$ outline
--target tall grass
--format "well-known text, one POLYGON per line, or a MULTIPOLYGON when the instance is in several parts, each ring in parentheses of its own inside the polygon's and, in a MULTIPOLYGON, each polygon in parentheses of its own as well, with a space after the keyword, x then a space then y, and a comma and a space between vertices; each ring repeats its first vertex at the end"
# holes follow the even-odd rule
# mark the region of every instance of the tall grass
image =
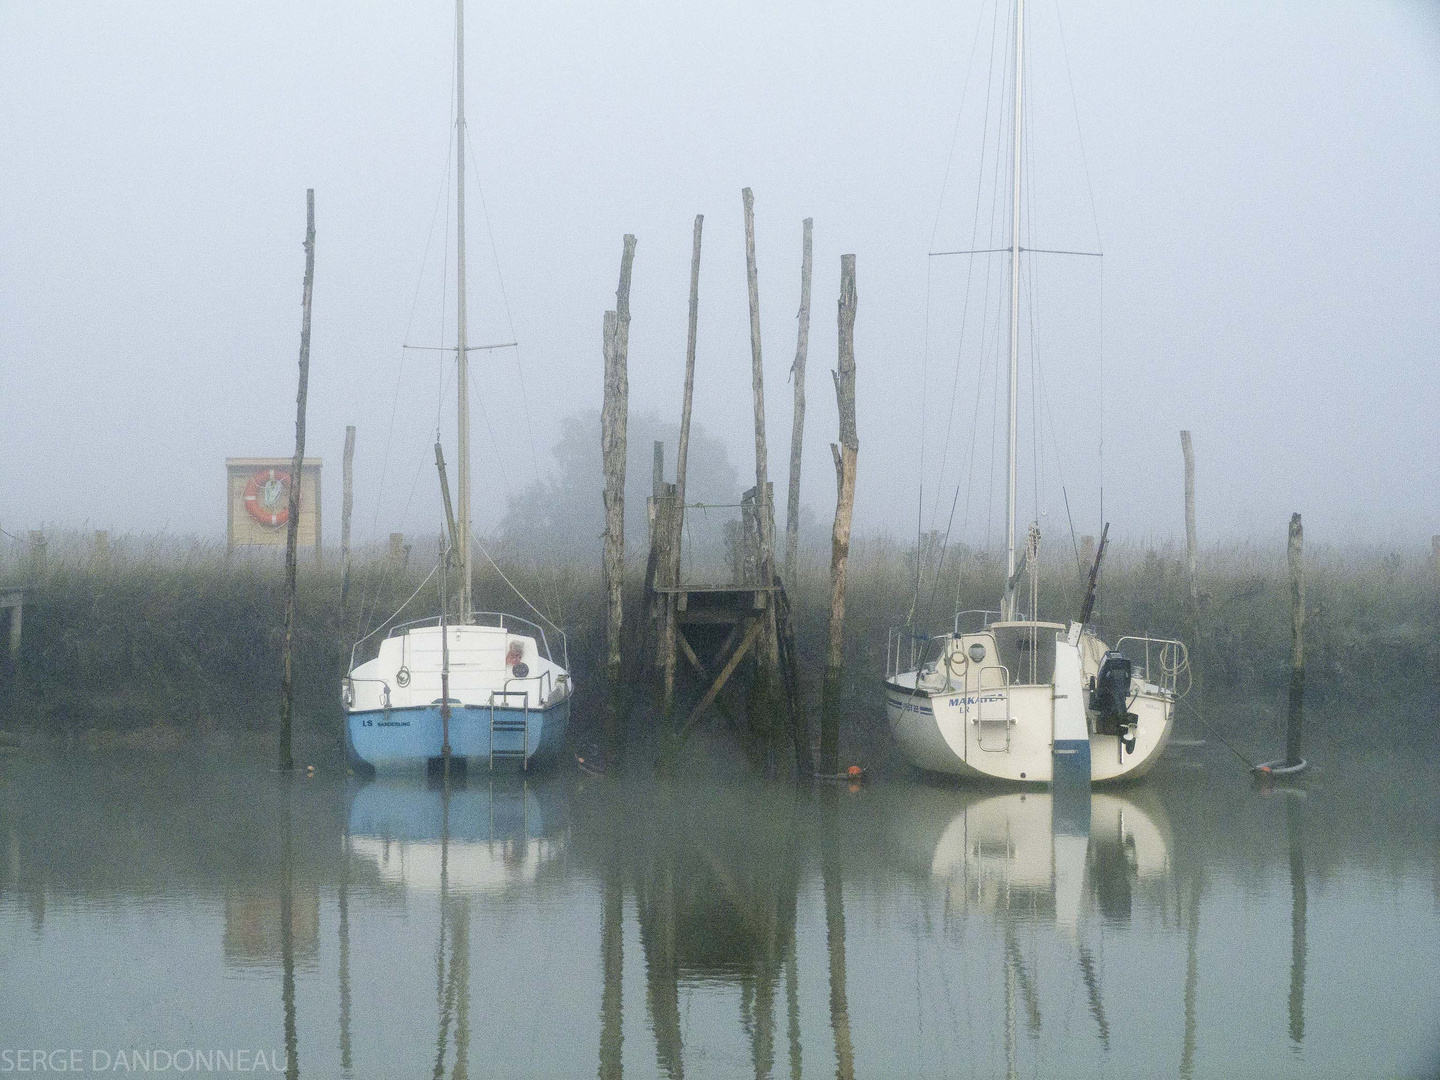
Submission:
MULTIPOLYGON (((62 735, 160 725, 185 731, 268 732, 277 714, 283 570, 275 554, 226 556, 223 546, 163 536, 118 538, 102 559, 80 535, 52 538, 43 567, 22 544, 0 549, 0 583, 30 584, 20 662, 0 659, 0 724, 62 735)), ((1313 547, 1307 556, 1307 700, 1321 707, 1349 708, 1390 726, 1434 728, 1440 684, 1440 600, 1433 565, 1417 556, 1313 547)), ((1284 553, 1232 545, 1207 549, 1201 562, 1199 607, 1192 615, 1179 551, 1172 548, 1115 548, 1107 557, 1095 615, 1103 637, 1143 632, 1186 639, 1205 694, 1215 700, 1281 700, 1288 676, 1290 613, 1284 553)), ((954 608, 995 608, 1004 567, 970 551, 949 552, 937 575, 934 549, 922 551, 917 600, 917 547, 873 536, 856 538, 851 557, 846 627, 848 746, 878 754, 886 739, 881 690, 888 627, 909 621, 932 633, 947 630, 954 608)), ((403 567, 378 550, 358 553, 348 605, 342 609, 339 563, 331 552, 319 568, 307 552, 300 562, 295 670, 297 731, 302 739, 333 743, 339 732, 339 684, 355 640, 387 618, 423 582, 435 559, 416 550, 403 567)), ((582 692, 575 719, 580 735, 598 716, 598 682, 604 643, 604 607, 598 570, 589 564, 546 567, 513 555, 499 556, 503 572, 544 614, 567 628, 570 663, 582 692)), ((806 548, 791 589, 805 692, 816 709, 829 615, 828 549, 806 548)), ((1062 621, 1077 615, 1084 590, 1074 557, 1048 562, 1041 577, 1041 616, 1062 621)), ((636 561, 627 590, 628 650, 635 703, 645 713, 648 622, 640 612, 641 564, 636 561)), ((531 614, 483 559, 476 566, 476 607, 531 614)), ((438 596, 432 579, 402 618, 434 615, 438 596)))

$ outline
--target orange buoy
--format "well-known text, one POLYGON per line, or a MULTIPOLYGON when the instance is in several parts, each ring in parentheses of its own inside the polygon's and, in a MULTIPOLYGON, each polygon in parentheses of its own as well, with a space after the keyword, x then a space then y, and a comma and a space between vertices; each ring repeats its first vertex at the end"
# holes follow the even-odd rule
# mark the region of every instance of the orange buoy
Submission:
POLYGON ((858 780, 862 775, 863 771, 861 767, 857 765, 851 765, 847 770, 847 776, 853 780, 858 780))
POLYGON ((276 528, 288 524, 289 510, 289 493, 291 478, 288 471, 271 468, 258 470, 247 482, 244 494, 246 512, 258 523, 268 528, 276 528))

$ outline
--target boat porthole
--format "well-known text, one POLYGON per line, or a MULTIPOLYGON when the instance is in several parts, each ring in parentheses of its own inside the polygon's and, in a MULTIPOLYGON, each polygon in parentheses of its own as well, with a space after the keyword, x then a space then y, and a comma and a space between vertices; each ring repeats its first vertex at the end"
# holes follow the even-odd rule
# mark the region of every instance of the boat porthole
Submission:
POLYGON ((1021 771, 1020 776, 1021 780, 1026 778, 1026 773, 1021 771))
POLYGON ((976 642, 970 645, 968 651, 970 658, 977 663, 983 660, 986 654, 986 649, 983 643, 976 642))
POLYGON ((512 671, 513 676, 518 679, 524 679, 528 677, 529 671, 528 665, 523 662, 513 664, 512 671))
POLYGON ((411 677, 409 669, 402 666, 397 672, 396 677, 396 681, 399 686, 404 687, 409 685, 411 677))

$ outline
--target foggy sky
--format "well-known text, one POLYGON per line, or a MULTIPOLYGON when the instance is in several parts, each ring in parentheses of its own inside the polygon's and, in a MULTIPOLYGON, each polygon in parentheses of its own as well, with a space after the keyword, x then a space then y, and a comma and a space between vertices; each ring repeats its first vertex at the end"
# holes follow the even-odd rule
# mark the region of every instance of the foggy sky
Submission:
MULTIPOLYGON (((437 426, 453 442, 453 399, 437 410, 445 354, 399 348, 453 342, 453 272, 446 235, 453 5, 446 3, 0 3, 0 527, 72 526, 224 535, 224 458, 291 454, 306 186, 316 188, 318 241, 307 453, 325 458, 326 540, 337 541, 344 424, 358 425, 356 538, 438 529, 439 504, 428 456, 437 426)), ((476 354, 475 524, 492 528, 512 495, 548 469, 561 418, 600 403, 602 311, 613 305, 622 233, 637 234, 630 343, 631 408, 679 416, 693 214, 706 214, 695 418, 729 443, 740 476, 754 475, 740 187, 755 189, 771 476, 783 514, 802 217, 815 218, 815 270, 803 498, 825 520, 833 508, 835 313, 841 252, 858 256, 859 527, 914 532, 923 399, 926 462, 942 456, 952 387, 957 388, 947 476, 926 478, 925 524, 945 528, 963 446, 982 446, 964 538, 995 540, 989 400, 972 425, 977 358, 955 359, 965 265, 926 252, 967 245, 983 158, 978 145, 987 37, 966 87, 967 64, 992 3, 558 2, 502 5, 474 0, 467 7, 469 134, 485 206, 470 187, 471 342, 522 342, 515 350, 476 354)), ((1282 540, 1290 511, 1303 511, 1311 538, 1412 545, 1438 531, 1440 268, 1440 14, 1422 3, 1141 5, 1063 2, 1064 53, 1053 2, 1033 0, 1032 245, 1103 249, 1104 509, 1118 537, 1172 537, 1181 533, 1180 427, 1196 433, 1201 539, 1282 540)), ((1042 365, 1050 416, 1041 418, 1043 490, 1022 473, 1021 523, 1041 510, 1058 536, 1064 483, 1080 532, 1098 529, 1101 276, 1093 261, 1044 262, 1042 365)))

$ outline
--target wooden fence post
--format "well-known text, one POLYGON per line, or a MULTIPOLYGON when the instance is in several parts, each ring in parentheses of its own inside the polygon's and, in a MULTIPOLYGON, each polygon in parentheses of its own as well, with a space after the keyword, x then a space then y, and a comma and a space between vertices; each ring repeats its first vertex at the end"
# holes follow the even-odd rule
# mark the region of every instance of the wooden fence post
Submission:
POLYGON ((304 458, 315 246, 314 189, 307 189, 307 227, 304 245, 306 260, 302 299, 302 324, 299 358, 299 377, 297 397, 296 440, 290 475, 284 596, 284 633, 282 647, 282 672, 279 765, 284 772, 293 769, 292 738, 292 651, 295 623, 296 564, 302 469, 304 458))
POLYGON ((805 218, 802 229, 802 256, 800 305, 798 313, 797 349, 791 372, 794 389, 794 406, 786 526, 785 580, 788 587, 794 589, 797 569, 802 447, 805 412, 805 371, 807 359, 810 318, 813 219, 805 218))
POLYGON ((1180 434, 1184 465, 1184 498, 1186 538, 1186 562, 1190 603, 1193 608, 1198 602, 1198 564, 1195 498, 1195 463, 1191 432, 1183 429, 1180 434))
POLYGON ((832 534, 831 585, 831 611, 821 713, 820 772, 832 776, 838 773, 838 743, 841 702, 846 575, 854 503, 858 446, 855 394, 854 325, 857 303, 854 254, 846 254, 841 259, 841 292, 838 305, 839 343, 838 363, 834 378, 839 416, 839 443, 831 445, 837 480, 837 503, 832 534))
POLYGON ((1300 764, 1301 739, 1303 716, 1305 595, 1303 548, 1303 530, 1301 514, 1293 513, 1289 527, 1287 557, 1289 569, 1292 624, 1292 655, 1286 740, 1286 767, 1300 764))
POLYGON ((350 546, 351 522, 353 507, 353 459, 355 446, 356 430, 355 425, 347 425, 342 463, 342 509, 341 532, 341 607, 343 613, 347 607, 351 567, 350 546))
POLYGON ((601 444, 605 479, 604 500, 606 523, 603 568, 607 605, 606 661, 607 707, 604 723, 607 767, 614 762, 620 750, 621 638, 623 615, 624 533, 624 491, 626 464, 628 409, 628 381, 627 370, 630 282, 636 238, 628 233, 624 237, 616 310, 604 313, 605 370, 601 444))

